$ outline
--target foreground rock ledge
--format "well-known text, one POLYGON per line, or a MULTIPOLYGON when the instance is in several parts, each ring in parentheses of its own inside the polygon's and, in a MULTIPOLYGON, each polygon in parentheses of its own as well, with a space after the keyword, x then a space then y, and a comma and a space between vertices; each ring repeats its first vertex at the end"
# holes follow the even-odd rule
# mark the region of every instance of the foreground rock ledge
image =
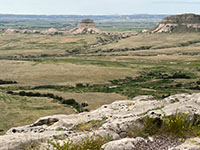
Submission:
MULTIPOLYGON (((162 100, 156 100, 151 96, 140 96, 136 97, 132 100, 118 101, 108 105, 105 105, 96 110, 79 114, 65 115, 58 115, 50 116, 38 119, 36 122, 30 125, 10 129, 4 136, 0 136, 0 150, 14 149, 17 150, 23 149, 19 146, 23 143, 27 143, 31 141, 40 141, 46 139, 52 138, 53 139, 61 135, 64 136, 63 140, 67 138, 73 139, 76 142, 80 142, 82 137, 83 138, 94 134, 103 137, 112 136, 113 140, 111 144, 109 143, 102 146, 102 150, 125 150, 134 149, 134 147, 137 147, 137 142, 146 141, 142 138, 130 139, 125 138, 128 131, 131 127, 136 127, 141 125, 141 119, 148 115, 152 117, 159 117, 164 115, 169 116, 177 112, 190 113, 192 118, 196 115, 200 115, 200 93, 196 93, 194 94, 179 94, 172 96, 166 98, 162 100), (98 128, 92 129, 86 132, 82 132, 74 129, 74 127, 82 123, 91 122, 89 121, 98 121, 103 120, 103 122, 98 128), (116 145, 117 145, 121 145, 116 149, 116 145), (129 146, 129 148, 125 147, 129 146)), ((169 146, 165 149, 175 150, 190 149, 195 150, 200 148, 199 144, 200 140, 199 138, 195 138, 196 143, 188 143, 188 141, 182 144, 180 143, 169 146)), ((158 139, 150 139, 151 142, 158 139)))

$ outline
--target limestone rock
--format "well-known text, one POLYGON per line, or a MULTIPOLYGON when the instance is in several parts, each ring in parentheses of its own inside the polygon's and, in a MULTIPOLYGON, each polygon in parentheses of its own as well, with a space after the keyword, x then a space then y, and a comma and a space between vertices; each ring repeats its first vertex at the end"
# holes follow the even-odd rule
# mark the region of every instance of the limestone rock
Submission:
POLYGON ((185 142, 182 144, 174 148, 169 149, 172 150, 199 150, 200 148, 200 138, 190 138, 192 139, 187 139, 186 142, 185 142))
POLYGON ((152 138, 153 137, 146 138, 146 139, 138 137, 136 138, 126 138, 114 141, 112 141, 103 145, 101 148, 101 150, 171 150, 179 146, 182 142, 181 143, 178 139, 174 139, 167 137, 160 137, 159 136, 152 138))
MULTIPOLYGON (((56 115, 39 118, 36 122, 30 125, 20 127, 16 127, 9 130, 4 136, 0 136, 0 150, 6 149, 9 145, 12 149, 20 145, 20 143, 27 142, 34 140, 39 140, 44 139, 53 138, 60 135, 64 135, 66 139, 67 137, 76 141, 81 141, 80 137, 84 137, 87 135, 91 136, 94 134, 103 137, 111 136, 115 140, 121 139, 125 138, 131 127, 132 128, 138 127, 143 125, 141 120, 146 116, 154 117, 159 118, 165 115, 169 116, 177 112, 190 113, 191 117, 191 120, 195 118, 196 115, 200 117, 200 93, 196 93, 192 94, 179 94, 168 97, 162 100, 157 100, 150 96, 140 96, 136 97, 132 100, 128 100, 118 101, 111 104, 105 105, 95 110, 90 112, 86 112, 78 114, 64 115, 56 115), (98 128, 88 130, 87 132, 83 132, 75 129, 75 127, 83 123, 87 124, 91 121, 102 121, 98 128)), ((128 142, 127 146, 133 145, 131 140, 122 140, 123 144, 124 143, 128 142)), ((161 140, 163 144, 165 142, 166 138, 161 140)))
POLYGON ((103 150, 132 150, 134 149, 136 144, 141 141, 146 141, 142 138, 139 138, 139 137, 135 139, 133 138, 125 138, 120 140, 112 141, 103 145, 101 148, 103 150))

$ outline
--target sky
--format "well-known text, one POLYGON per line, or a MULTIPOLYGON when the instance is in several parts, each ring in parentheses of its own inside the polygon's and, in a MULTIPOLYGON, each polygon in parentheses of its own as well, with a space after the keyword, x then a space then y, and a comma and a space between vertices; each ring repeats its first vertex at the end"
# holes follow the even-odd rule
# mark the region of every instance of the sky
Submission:
POLYGON ((200 0, 0 0, 0 14, 34 14, 57 15, 67 15, 71 14, 80 15, 114 15, 119 14, 117 15, 134 14, 172 14, 191 13, 195 13, 200 14, 200 0))

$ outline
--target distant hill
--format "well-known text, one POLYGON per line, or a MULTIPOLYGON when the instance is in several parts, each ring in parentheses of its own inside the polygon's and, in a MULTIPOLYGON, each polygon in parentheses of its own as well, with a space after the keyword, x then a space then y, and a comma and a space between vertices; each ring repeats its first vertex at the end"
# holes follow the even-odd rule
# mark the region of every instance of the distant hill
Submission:
POLYGON ((0 14, 0 31, 4 32, 9 28, 15 29, 42 30, 46 30, 50 28, 54 28, 60 30, 72 29, 76 27, 77 27, 78 23, 83 20, 89 18, 95 21, 96 27, 102 30, 107 31, 132 31, 146 29, 150 29, 153 27, 165 17, 167 17, 167 15, 150 15, 146 14, 128 15, 22 15, 4 14, 0 14))
POLYGON ((168 16, 166 15, 153 15, 145 14, 129 15, 22 15, 6 14, 0 14, 0 19, 3 18, 7 18, 7 19, 11 18, 24 19, 72 19, 78 21, 80 21, 86 18, 90 18, 93 20, 112 19, 149 19, 153 18, 158 19, 163 19, 161 18, 168 16))
POLYGON ((152 33, 172 32, 200 32, 200 15, 192 14, 184 14, 180 15, 175 15, 164 18, 162 20, 153 30, 152 33))

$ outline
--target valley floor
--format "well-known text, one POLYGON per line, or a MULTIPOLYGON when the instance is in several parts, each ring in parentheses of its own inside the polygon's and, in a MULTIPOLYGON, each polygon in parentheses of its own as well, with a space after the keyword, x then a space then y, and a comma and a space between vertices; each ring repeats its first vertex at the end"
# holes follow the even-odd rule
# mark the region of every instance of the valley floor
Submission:
POLYGON ((105 104, 109 104, 115 101, 120 100, 131 99, 139 95, 152 95, 158 99, 162 99, 170 95, 181 93, 197 93, 200 89, 200 33, 183 33, 169 34, 133 34, 131 37, 123 39, 117 36, 112 37, 103 35, 54 35, 54 36, 27 34, 16 34, 12 35, 0 34, 0 130, 0 134, 4 134, 9 129, 14 126, 19 126, 29 124, 33 122, 40 117, 56 114, 72 114, 78 111, 91 111, 105 104))

